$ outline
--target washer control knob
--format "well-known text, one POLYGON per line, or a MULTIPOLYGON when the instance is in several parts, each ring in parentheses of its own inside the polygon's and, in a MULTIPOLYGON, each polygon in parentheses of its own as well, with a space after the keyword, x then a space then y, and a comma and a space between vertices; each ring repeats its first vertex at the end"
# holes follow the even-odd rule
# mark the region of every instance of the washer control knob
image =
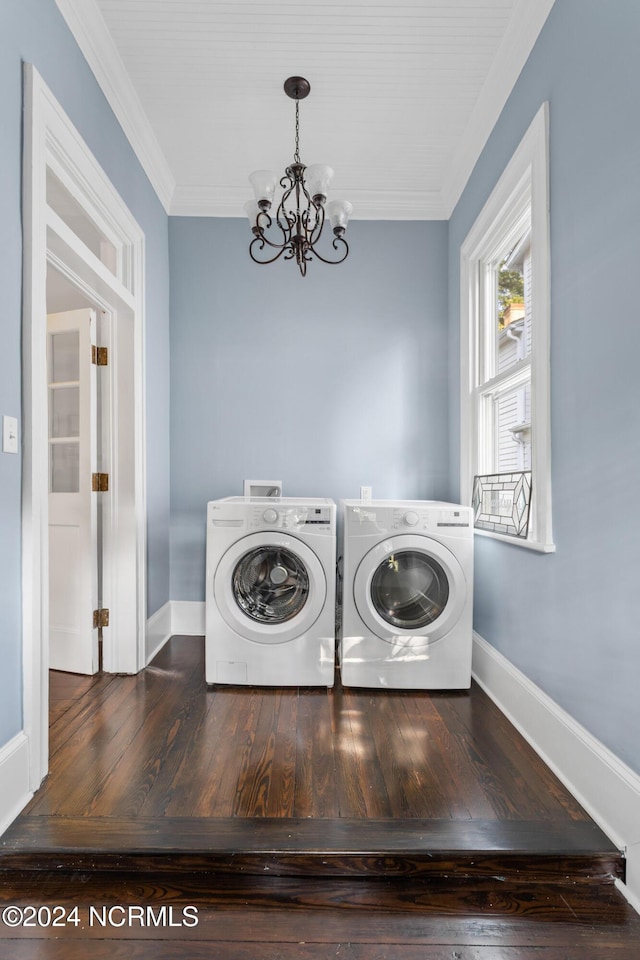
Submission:
POLYGON ((419 518, 418 514, 414 511, 407 511, 403 517, 404 523, 408 526, 416 526, 419 522, 419 518))
POLYGON ((263 519, 266 523, 271 524, 275 523, 278 519, 278 514, 276 510, 272 508, 269 508, 264 511, 263 515, 263 519))

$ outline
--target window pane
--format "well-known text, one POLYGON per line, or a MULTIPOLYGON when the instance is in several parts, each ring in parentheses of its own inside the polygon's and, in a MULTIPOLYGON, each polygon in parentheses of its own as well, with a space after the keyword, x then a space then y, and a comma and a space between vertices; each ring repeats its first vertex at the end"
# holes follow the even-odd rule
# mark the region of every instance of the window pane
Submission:
POLYGON ((62 443, 50 444, 50 493, 79 493, 79 443, 62 443))
POLYGON ((79 437, 79 386, 50 389, 50 431, 49 436, 53 438, 79 437))
POLYGON ((497 472, 506 472, 527 469, 531 467, 531 428, 530 419, 531 393, 530 382, 495 398, 495 409, 496 463, 495 468, 497 472))
POLYGON ((531 354, 531 248, 529 230, 498 266, 497 273, 498 324, 497 335, 497 371, 501 372, 531 354))
POLYGON ((47 203, 58 216, 113 274, 117 274, 117 251, 115 246, 104 234, 96 223, 89 217, 87 213, 48 167, 47 172, 46 195, 47 203))
POLYGON ((51 334, 50 343, 50 380, 53 383, 70 382, 79 381, 79 333, 74 331, 51 334))

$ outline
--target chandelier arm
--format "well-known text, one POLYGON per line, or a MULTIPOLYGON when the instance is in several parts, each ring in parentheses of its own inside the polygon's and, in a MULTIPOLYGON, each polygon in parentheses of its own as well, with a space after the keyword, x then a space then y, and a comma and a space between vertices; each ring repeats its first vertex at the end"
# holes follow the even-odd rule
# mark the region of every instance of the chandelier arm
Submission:
POLYGON ((277 209, 276 216, 276 221, 282 232, 284 237, 290 240, 293 229, 295 225, 295 216, 291 217, 287 214, 286 205, 295 186, 295 182, 292 178, 284 176, 279 183, 285 190, 277 209))
POLYGON ((322 233, 325 221, 325 212, 324 207, 321 203, 317 204, 312 200, 311 202, 315 211, 315 224, 313 228, 309 233, 309 243, 312 248, 317 241, 318 241, 322 233))
POLYGON ((295 225, 295 217, 290 217, 287 212, 284 206, 284 198, 279 206, 276 216, 276 221, 284 237, 287 238, 287 243, 290 239, 295 225))
POLYGON ((347 241, 342 237, 336 237, 333 241, 332 245, 335 250, 338 250, 338 244, 342 244, 344 248, 344 252, 338 259, 330 260, 319 254, 313 245, 309 245, 310 252, 321 261, 329 265, 333 265, 341 263, 347 258, 349 251, 349 247, 347 241))
MULTIPOLYGON (((272 263, 279 259, 286 250, 290 249, 288 244, 276 245, 265 240, 265 238, 261 235, 255 236, 250 244, 249 249, 250 256, 253 261, 258 264, 263 265, 272 263), (279 250, 274 256, 267 259, 259 259, 254 254, 253 248, 256 244, 258 245, 257 250, 263 250, 266 244, 279 250)), ((289 259, 291 257, 285 257, 285 259, 289 259)))
POLYGON ((261 240, 261 246, 266 245, 274 249, 280 250, 284 249, 291 244, 285 233, 285 238, 282 243, 277 243, 270 239, 263 233, 259 231, 254 240, 261 240))
MULTIPOLYGON (((271 228, 274 222, 267 212, 261 211, 257 216, 254 231, 255 239, 262 240, 261 249, 265 244, 273 248, 281 250, 286 247, 290 240, 290 230, 286 231, 283 227, 279 219, 279 210, 277 214, 275 222, 280 229, 283 235, 283 239, 282 243, 275 242, 268 237, 265 231, 271 228), (260 220, 261 216, 265 219, 265 223, 261 225, 260 220)), ((259 262, 270 262, 268 261, 256 261, 259 262)))

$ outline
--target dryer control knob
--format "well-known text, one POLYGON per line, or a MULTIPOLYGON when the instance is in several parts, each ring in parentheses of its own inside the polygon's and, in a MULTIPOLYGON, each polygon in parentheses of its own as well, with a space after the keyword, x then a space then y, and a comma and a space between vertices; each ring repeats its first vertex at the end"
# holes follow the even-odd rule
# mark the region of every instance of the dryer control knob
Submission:
POLYGON ((416 526, 419 521, 419 517, 417 513, 413 511, 409 511, 404 514, 403 518, 404 522, 407 526, 416 526))
POLYGON ((266 523, 272 524, 276 522, 278 518, 278 514, 276 510, 272 508, 269 508, 263 512, 263 518, 266 523))

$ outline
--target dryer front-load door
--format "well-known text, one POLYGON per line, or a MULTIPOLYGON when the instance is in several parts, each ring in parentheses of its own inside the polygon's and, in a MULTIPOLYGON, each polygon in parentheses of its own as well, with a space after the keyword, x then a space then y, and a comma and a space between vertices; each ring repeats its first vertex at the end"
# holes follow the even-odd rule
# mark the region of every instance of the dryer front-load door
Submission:
POLYGON ((363 557, 354 577, 354 598, 359 615, 374 635, 388 642, 397 642, 401 637, 405 644, 415 648, 434 642, 448 633, 460 618, 467 598, 467 585, 461 566, 453 553, 440 543, 423 536, 403 535, 382 540, 363 557))
POLYGON ((327 592, 326 578, 321 563, 313 551, 298 538, 277 533, 262 532, 247 536, 234 543, 222 557, 214 574, 214 595, 219 611, 229 626, 243 638, 266 644, 283 643, 306 633, 317 619, 326 600, 327 592))

